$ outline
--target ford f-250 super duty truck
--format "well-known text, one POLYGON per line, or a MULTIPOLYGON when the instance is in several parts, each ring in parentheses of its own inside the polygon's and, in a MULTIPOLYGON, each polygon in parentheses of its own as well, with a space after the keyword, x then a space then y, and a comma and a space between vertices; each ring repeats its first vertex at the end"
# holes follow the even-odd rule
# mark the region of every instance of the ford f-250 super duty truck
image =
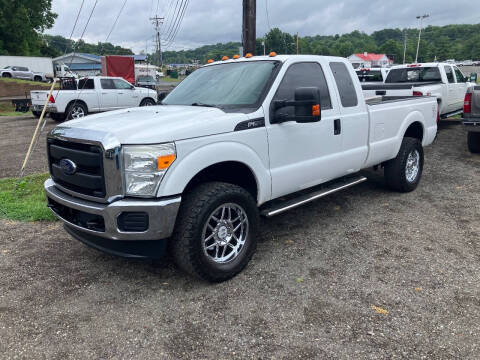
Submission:
POLYGON ((443 118, 457 114, 462 112, 464 96, 468 87, 475 84, 470 83, 468 78, 455 66, 447 63, 423 63, 419 64, 411 64, 395 66, 391 68, 383 84, 362 84, 363 93, 366 98, 370 98, 376 96, 420 96, 427 95, 436 97, 439 105, 439 110, 438 119, 443 118))
POLYGON ((402 192, 413 191, 420 180, 424 161, 423 147, 432 143, 436 134, 437 100, 433 97, 377 98, 365 103, 359 81, 350 63, 344 58, 315 56, 277 56, 250 57, 211 63, 195 71, 175 88, 163 101, 163 105, 114 111, 67 122, 56 127, 48 136, 47 145, 51 177, 44 185, 50 209, 65 223, 65 228, 72 236, 97 249, 120 255, 134 257, 158 257, 165 246, 170 251, 179 267, 208 281, 221 281, 232 277, 244 268, 255 251, 259 215, 272 216, 366 180, 364 176, 357 174, 361 169, 384 165, 386 182, 391 189, 402 192))

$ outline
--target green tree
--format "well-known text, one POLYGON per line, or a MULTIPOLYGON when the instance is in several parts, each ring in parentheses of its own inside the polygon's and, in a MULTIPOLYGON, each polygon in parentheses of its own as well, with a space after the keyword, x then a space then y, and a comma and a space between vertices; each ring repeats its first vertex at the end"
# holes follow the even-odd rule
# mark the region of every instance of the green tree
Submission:
POLYGON ((46 29, 51 28, 57 15, 51 11, 51 6, 52 0, 0 0, 0 53, 10 55, 41 55, 42 43, 42 37, 39 35, 46 29))

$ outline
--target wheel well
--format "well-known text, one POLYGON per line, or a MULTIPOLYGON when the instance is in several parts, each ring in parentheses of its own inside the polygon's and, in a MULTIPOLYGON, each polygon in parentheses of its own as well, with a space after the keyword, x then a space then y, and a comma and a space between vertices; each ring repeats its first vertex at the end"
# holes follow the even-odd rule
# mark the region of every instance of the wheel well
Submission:
POLYGON ((39 75, 35 75, 34 78, 35 79, 41 79, 43 78, 39 75))
POLYGON ((153 101, 155 104, 155 100, 151 97, 146 97, 142 99, 140 103, 141 104, 146 100, 148 99, 153 101))
POLYGON ((202 183, 213 181, 219 181, 238 185, 246 190, 257 200, 258 188, 256 179, 251 169, 246 165, 242 163, 234 161, 230 161, 228 162, 223 162, 212 165, 202 170, 193 177, 187 185, 184 191, 185 192, 202 183))
POLYGON ((86 103, 82 100, 80 100, 76 99, 78 100, 73 100, 68 103, 65 109, 66 114, 69 110, 69 108, 72 104, 77 103, 83 104, 87 109, 88 112, 88 107, 86 103))
POLYGON ((410 137, 415 138, 421 141, 423 140, 423 127, 421 123, 419 122, 413 122, 407 129, 404 136, 406 137, 410 137))

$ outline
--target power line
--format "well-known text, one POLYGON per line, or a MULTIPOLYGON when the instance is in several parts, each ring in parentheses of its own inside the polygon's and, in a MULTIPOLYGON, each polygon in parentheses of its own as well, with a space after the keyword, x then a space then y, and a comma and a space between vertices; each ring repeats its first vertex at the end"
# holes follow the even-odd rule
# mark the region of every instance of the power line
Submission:
MULTIPOLYGON (((123 10, 127 2, 127 0, 124 0, 124 2, 113 24, 110 31, 107 36, 104 43, 106 43, 108 40, 116 25, 123 10)), ((102 46, 102 51, 103 49, 103 44, 102 46)), ((101 56, 101 51, 100 54, 101 56)))
POLYGON ((270 22, 269 18, 268 5, 268 0, 265 0, 265 7, 266 15, 267 23, 269 31, 271 30, 270 22))
POLYGON ((79 10, 77 14, 75 22, 70 35, 69 40, 67 43, 65 50, 64 55, 65 56, 67 52, 69 43, 72 38, 74 32, 80 15, 82 9, 84 4, 85 0, 82 0, 82 2, 79 10))
MULTIPOLYGON (((180 14, 180 10, 185 0, 181 0, 180 7, 178 6, 180 1, 176 0, 175 6, 174 10, 172 14, 173 21, 170 21, 168 24, 167 30, 163 33, 167 34, 165 35, 165 39, 168 39, 171 35, 175 27, 178 20, 180 14)), ((173 7, 170 8, 173 9, 173 7)), ((173 5, 173 0, 172 3, 173 5)), ((167 20, 168 22, 168 17, 167 20)), ((169 40, 164 40, 167 41, 169 40)))
POLYGON ((189 3, 189 0, 186 0, 184 4, 180 18, 177 24, 177 26, 171 38, 169 43, 165 46, 167 47, 171 46, 173 44, 178 33, 185 14, 186 13, 186 9, 189 3))

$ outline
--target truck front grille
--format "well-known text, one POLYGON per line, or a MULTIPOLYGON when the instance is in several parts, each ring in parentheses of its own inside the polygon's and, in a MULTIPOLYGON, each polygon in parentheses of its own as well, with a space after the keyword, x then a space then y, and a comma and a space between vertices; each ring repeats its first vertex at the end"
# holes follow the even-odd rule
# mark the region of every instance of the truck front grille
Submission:
POLYGON ((47 147, 50 173, 53 180, 62 187, 77 193, 100 198, 105 197, 106 193, 103 164, 103 153, 101 147, 94 145, 63 141, 56 139, 48 138, 47 147), (68 160, 74 163, 76 167, 73 173, 62 168, 61 163, 63 159, 68 160))

